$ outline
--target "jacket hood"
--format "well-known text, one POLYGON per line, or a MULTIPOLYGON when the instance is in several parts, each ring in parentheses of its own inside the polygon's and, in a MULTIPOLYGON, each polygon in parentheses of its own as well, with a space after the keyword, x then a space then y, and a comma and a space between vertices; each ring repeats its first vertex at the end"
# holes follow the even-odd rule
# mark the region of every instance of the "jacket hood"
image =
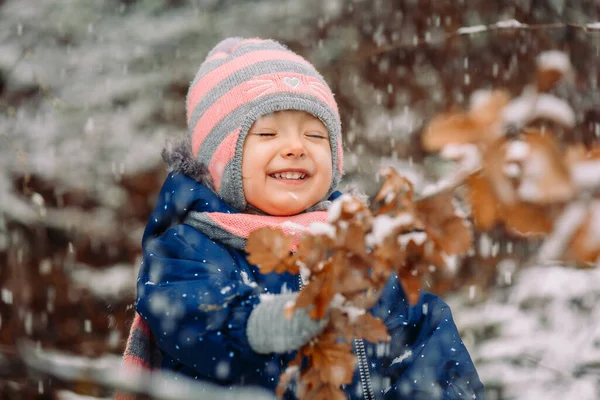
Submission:
POLYGON ((167 167, 167 170, 171 173, 177 173, 186 175, 203 185, 214 191, 214 185, 207 167, 200 162, 193 156, 190 141, 188 137, 182 137, 168 142, 161 153, 163 160, 167 167))
POLYGON ((157 197, 154 210, 150 216, 143 235, 142 242, 143 247, 148 239, 158 236, 174 225, 180 223, 189 211, 208 212, 240 213, 221 199, 207 186, 179 171, 172 171, 167 176, 157 197))

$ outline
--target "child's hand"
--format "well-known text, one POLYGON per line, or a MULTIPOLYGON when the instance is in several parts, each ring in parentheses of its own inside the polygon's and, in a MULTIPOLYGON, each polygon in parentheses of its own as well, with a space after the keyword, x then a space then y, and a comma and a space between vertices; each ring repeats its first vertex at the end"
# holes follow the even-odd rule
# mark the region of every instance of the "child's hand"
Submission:
POLYGON ((247 325, 246 333, 250 345, 255 352, 263 354, 272 353, 280 353, 297 350, 317 335, 322 332, 328 323, 328 317, 318 320, 312 320, 305 308, 297 308, 290 319, 284 310, 296 300, 298 293, 290 294, 275 295, 258 304, 251 313, 247 325))

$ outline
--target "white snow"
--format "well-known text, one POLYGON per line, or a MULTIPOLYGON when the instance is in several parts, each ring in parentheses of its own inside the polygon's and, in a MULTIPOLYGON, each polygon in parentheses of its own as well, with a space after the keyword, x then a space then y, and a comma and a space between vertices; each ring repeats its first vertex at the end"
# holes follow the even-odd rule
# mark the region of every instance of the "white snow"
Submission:
POLYGON ((459 263, 459 257, 456 255, 449 255, 443 252, 441 254, 443 259, 445 263, 448 268, 449 272, 453 274, 457 272, 459 263))
POLYGON ((420 193, 421 197, 431 196, 444 191, 449 190, 458 185, 462 184, 468 175, 480 169, 481 165, 481 154, 478 147, 474 144, 449 144, 444 147, 441 152, 441 156, 447 159, 453 160, 459 162, 452 172, 434 182, 425 184, 420 193))
POLYGON ((417 245, 422 245, 427 240, 428 236, 425 232, 411 232, 398 236, 398 243, 401 247, 405 248, 409 242, 413 242, 417 245))
MULTIPOLYGON (((26 341, 22 341, 19 347, 19 351, 26 364, 37 370, 66 381, 90 381, 105 386, 127 390, 135 390, 140 393, 167 400, 180 400, 196 398, 198 393, 202 393, 204 398, 227 398, 236 399, 251 398, 257 400, 275 399, 273 395, 263 390, 252 388, 236 389, 224 388, 207 383, 203 383, 181 376, 175 376, 166 372, 157 374, 137 369, 127 369, 122 367, 122 356, 106 355, 96 358, 90 358, 49 350, 43 350, 26 341)), ((74 397, 71 393, 62 391, 61 396, 68 400, 88 400, 84 397, 74 397)))
POLYGON ((495 26, 499 28, 515 28, 526 27, 529 25, 521 23, 517 20, 513 19, 507 19, 509 20, 500 21, 496 22, 495 26))
POLYGON ((572 69, 572 66, 569 55, 562 51, 554 50, 549 50, 551 51, 546 51, 539 54, 536 60, 539 68, 546 69, 553 69, 558 70, 565 74, 570 73, 572 69))
POLYGON ((70 391, 65 390, 61 390, 56 393, 58 400, 109 400, 113 398, 111 397, 102 397, 102 398, 94 396, 88 396, 75 393, 70 391))
POLYGON ((222 288, 220 292, 221 294, 225 294, 231 291, 231 287, 229 286, 225 286, 227 287, 222 288))
POLYGON ((488 258, 490 257, 492 252, 493 242, 490 237, 487 233, 482 233, 479 238, 478 245, 478 251, 480 256, 484 258, 488 258))
POLYGON ((358 317, 365 314, 366 310, 353 306, 344 306, 342 310, 347 314, 351 323, 354 323, 358 317))
POLYGON ((588 204, 583 201, 574 201, 568 205, 556 219, 554 223, 553 231, 545 240, 538 253, 538 257, 539 261, 557 260, 575 233, 584 222, 587 215, 588 204))
POLYGON ((412 133, 422 125, 423 120, 418 111, 405 105, 404 107, 391 110, 386 110, 376 109, 366 115, 366 122, 370 128, 369 131, 369 139, 375 143, 378 140, 387 139, 391 139, 391 143, 402 142, 408 141, 412 133))
POLYGON ((478 168, 481 164, 481 154, 478 147, 474 144, 448 144, 442 149, 441 154, 442 157, 453 160, 460 160, 462 169, 469 170, 478 168))
POLYGON ((345 202, 351 201, 352 197, 344 193, 343 195, 336 199, 331 205, 328 210, 328 221, 331 222, 338 220, 341 215, 342 207, 345 202))
POLYGON ((311 274, 311 270, 303 263, 297 260, 297 264, 299 268, 302 281, 303 286, 304 285, 308 284, 311 274))
POLYGON ((600 160, 590 160, 577 163, 571 166, 570 173, 572 180, 578 188, 586 190, 592 190, 600 188, 600 160))
POLYGON ((537 93, 533 88, 527 87, 520 96, 513 99, 502 111, 502 119, 505 125, 511 124, 520 127, 526 124, 531 119, 530 115, 534 112, 537 93))
POLYGON ((472 109, 477 109, 485 106, 489 103, 492 97, 493 91, 485 89, 479 89, 474 91, 471 95, 469 99, 469 109, 474 110, 472 109))
POLYGON ((525 160, 530 153, 530 147, 528 143, 519 140, 515 140, 510 142, 507 147, 506 155, 506 159, 510 161, 521 161, 525 160))
POLYGON ((334 296, 331 301, 330 306, 334 308, 339 308, 343 307, 344 303, 346 302, 346 298, 341 294, 339 293, 335 293, 334 296))
POLYGON ((412 351, 410 350, 406 350, 403 354, 395 358, 390 365, 390 366, 395 364, 400 363, 411 356, 412 356, 412 351))
POLYGON ((458 34, 471 34, 476 33, 483 32, 488 30, 488 27, 484 25, 475 25, 477 26, 463 27, 459 28, 457 31, 458 34))
POLYGON ((332 225, 328 223, 320 222, 314 222, 309 225, 308 231, 314 235, 325 235, 333 239, 335 238, 336 228, 332 225))
POLYGON ((599 22, 595 22, 586 24, 586 28, 588 29, 595 30, 600 30, 600 20, 599 22))
POLYGON ((533 87, 527 87, 520 96, 512 100, 503 110, 503 121, 506 126, 510 124, 521 127, 537 118, 548 119, 559 123, 566 127, 574 127, 576 120, 575 113, 570 105, 565 101, 547 93, 537 93, 533 87))
POLYGON ((336 293, 331 301, 330 306, 332 308, 338 309, 347 314, 349 318, 350 323, 355 323, 358 317, 365 314, 365 309, 359 308, 347 302, 347 300, 344 296, 339 293, 336 293))
POLYGON ((516 271, 512 284, 503 291, 497 291, 486 301, 471 308, 459 308, 459 304, 470 302, 467 296, 448 299, 457 325, 483 380, 489 383, 497 382, 502 384, 505 396, 518 400, 541 399, 597 399, 600 395, 596 380, 597 373, 594 368, 600 355, 595 343, 600 339, 600 304, 597 300, 600 287, 600 269, 578 270, 557 265, 532 267, 516 271))
POLYGON ((118 265, 102 270, 93 268, 80 264, 71 271, 71 278, 75 286, 81 288, 85 288, 99 298, 104 299, 115 299, 120 298, 126 295, 130 295, 135 292, 135 286, 137 271, 129 265, 118 265))
POLYGON ((507 163, 503 165, 503 171, 505 175, 512 178, 516 178, 520 177, 521 173, 521 169, 519 165, 515 163, 507 163))
POLYGON ((287 220, 280 224, 281 228, 287 229, 289 230, 291 235, 295 235, 299 233, 303 232, 307 230, 307 227, 304 226, 298 223, 294 222, 290 220, 287 220))
POLYGON ((533 115, 536 118, 544 118, 558 122, 567 127, 572 127, 575 125, 576 119, 575 113, 572 108, 567 102, 552 95, 544 93, 538 95, 538 97, 533 115))
POLYGON ((403 226, 407 226, 413 223, 414 219, 412 215, 408 213, 401 213, 396 216, 391 216, 384 214, 376 216, 373 220, 372 229, 370 233, 366 235, 365 239, 367 246, 374 247, 382 244, 385 239, 397 228, 403 226))

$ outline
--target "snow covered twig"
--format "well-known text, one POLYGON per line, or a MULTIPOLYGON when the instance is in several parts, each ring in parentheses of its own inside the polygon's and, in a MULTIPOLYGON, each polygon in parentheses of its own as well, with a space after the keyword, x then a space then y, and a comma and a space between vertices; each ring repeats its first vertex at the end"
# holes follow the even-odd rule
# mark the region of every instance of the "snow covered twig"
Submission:
POLYGON ((481 169, 481 155, 478 147, 469 143, 464 145, 448 145, 442 151, 442 156, 448 159, 458 160, 459 164, 455 171, 448 177, 441 179, 437 182, 432 184, 426 185, 420 193, 420 200, 433 197, 441 193, 451 191, 463 184, 468 176, 477 172, 481 169))
POLYGON ((403 48, 412 48, 420 46, 429 45, 433 43, 443 43, 456 37, 486 33, 521 30, 537 31, 542 30, 569 29, 576 29, 594 33, 600 32, 600 21, 585 24, 565 23, 529 24, 525 24, 513 19, 499 21, 489 25, 478 25, 462 27, 452 32, 432 38, 428 36, 422 37, 415 36, 410 40, 406 40, 381 46, 370 52, 362 54, 355 58, 361 59, 403 48))
POLYGON ((159 374, 141 370, 131 371, 123 370, 118 357, 110 358, 92 359, 64 354, 54 351, 43 351, 35 347, 32 342, 21 340, 18 345, 18 351, 22 359, 29 368, 60 379, 72 382, 86 382, 133 394, 149 396, 153 399, 170 400, 187 400, 199 398, 210 400, 218 400, 227 399, 234 400, 251 398, 255 400, 275 399, 272 395, 264 390, 256 388, 229 389, 206 383, 202 383, 179 376, 175 379, 163 372, 159 374))
POLYGON ((538 253, 537 258, 538 262, 545 262, 559 259, 562 254, 575 233, 579 229, 583 223, 587 214, 589 201, 577 200, 570 204, 565 209, 555 222, 554 229, 544 242, 538 253))

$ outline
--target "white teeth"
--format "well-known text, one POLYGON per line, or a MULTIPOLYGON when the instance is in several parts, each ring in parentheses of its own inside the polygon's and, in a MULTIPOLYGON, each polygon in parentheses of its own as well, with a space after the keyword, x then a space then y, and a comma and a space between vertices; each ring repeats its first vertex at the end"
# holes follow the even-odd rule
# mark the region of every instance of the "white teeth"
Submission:
POLYGON ((283 173, 276 173, 272 175, 274 177, 278 179, 304 179, 307 175, 299 172, 285 172, 283 173))

